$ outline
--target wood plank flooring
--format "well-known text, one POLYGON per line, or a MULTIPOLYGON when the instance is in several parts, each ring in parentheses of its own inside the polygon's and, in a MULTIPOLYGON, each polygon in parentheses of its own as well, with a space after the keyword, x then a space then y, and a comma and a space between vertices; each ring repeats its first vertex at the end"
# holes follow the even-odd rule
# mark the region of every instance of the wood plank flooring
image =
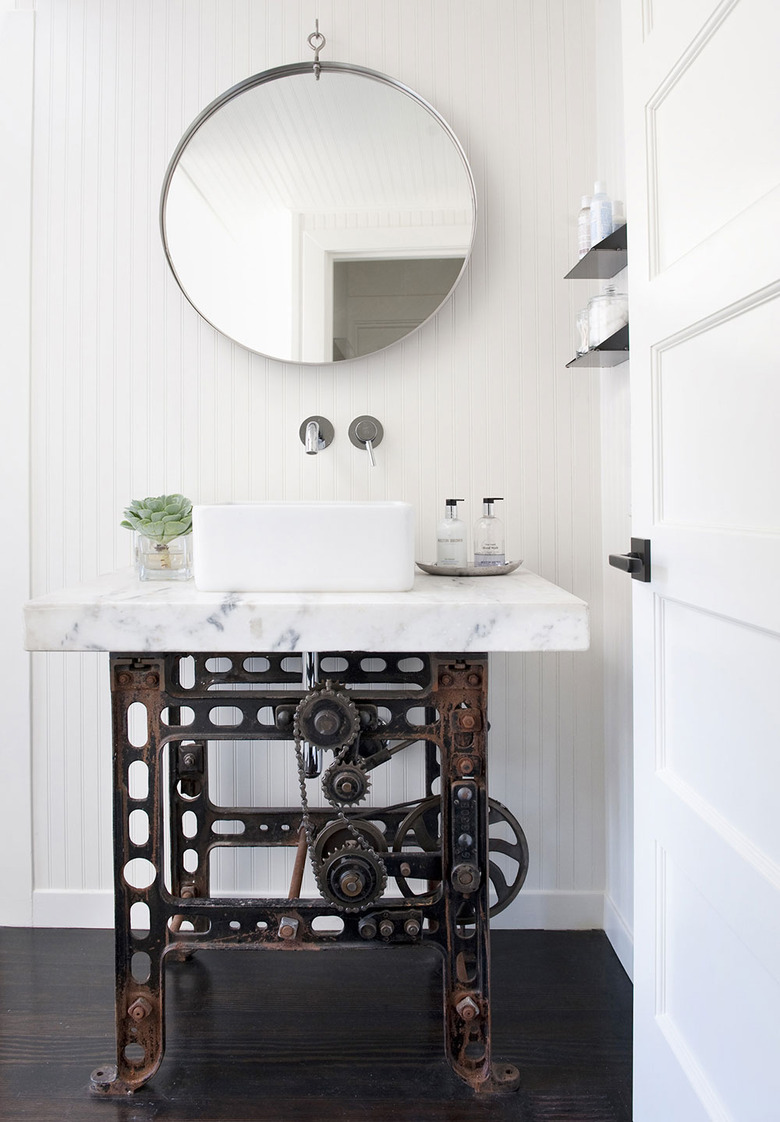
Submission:
POLYGON ((167 1047, 162 1069, 144 1089, 126 1099, 92 1099, 87 1091, 90 1070, 113 1059, 112 933, 100 931, 1 928, 0 935, 0 1118, 7 1122, 148 1122, 476 1122, 631 1122, 631 986, 603 932, 493 932, 493 1023, 495 1058, 521 1067, 522 1089, 505 1096, 475 1096, 450 1072, 442 1051, 440 960, 436 953, 406 948, 311 952, 201 952, 190 962, 167 968, 167 1047))

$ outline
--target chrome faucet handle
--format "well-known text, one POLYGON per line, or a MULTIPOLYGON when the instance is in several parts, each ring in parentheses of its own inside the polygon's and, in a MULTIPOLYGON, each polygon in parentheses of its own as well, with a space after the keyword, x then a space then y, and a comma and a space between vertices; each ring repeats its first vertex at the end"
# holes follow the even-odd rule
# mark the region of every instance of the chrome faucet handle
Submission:
POLYGON ((331 444, 334 438, 334 427, 325 417, 315 415, 307 418, 302 422, 299 431, 299 436, 307 455, 315 455, 331 444))
POLYGON ((375 418, 367 415, 356 417, 350 424, 348 433, 351 443, 358 448, 365 448, 369 458, 370 467, 376 467, 374 450, 383 438, 383 428, 380 422, 375 418))

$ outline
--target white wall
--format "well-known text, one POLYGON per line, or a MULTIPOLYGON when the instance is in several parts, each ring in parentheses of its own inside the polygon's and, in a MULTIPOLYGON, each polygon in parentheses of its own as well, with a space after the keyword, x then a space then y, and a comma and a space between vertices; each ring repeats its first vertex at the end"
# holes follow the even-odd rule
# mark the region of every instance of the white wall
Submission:
POLYGON ((29 925, 32 913, 30 887, 32 879, 29 661, 20 644, 20 604, 29 595, 29 506, 30 294, 30 260, 32 108, 34 17, 32 12, 0 10, 0 211, 4 216, 2 265, 0 269, 0 472, 4 488, 4 546, 0 553, 0 617, 4 622, 5 641, 0 648, 1 702, 5 729, 0 741, 0 768, 6 810, 0 828, 3 868, 0 921, 29 925))
MULTIPOLYGON (((603 624, 606 880, 604 928, 630 976, 633 971, 633 744, 631 582, 624 573, 608 566, 608 554, 628 551, 632 529, 630 485, 631 481, 629 363, 600 371, 601 397, 602 562, 604 587, 603 624)), ((596 143, 600 171, 613 197, 626 201, 622 69, 614 64, 622 53, 620 0, 597 0, 596 78, 596 143)), ((612 279, 619 291, 628 292, 628 278, 626 269, 612 279)))
MULTIPOLYGON (((139 495, 180 489, 199 502, 247 497, 396 498, 415 504, 420 557, 431 556, 433 530, 445 496, 465 495, 467 517, 475 518, 483 493, 504 494, 509 554, 591 602, 594 645, 586 655, 495 657, 491 676, 491 790, 523 822, 532 855, 527 887, 501 919, 508 926, 602 926, 605 871, 600 393, 601 374, 564 369, 573 352, 573 317, 584 293, 562 277, 574 259, 576 204, 596 176, 594 32, 595 0, 382 0, 205 0, 198 5, 164 0, 39 0, 36 23, 32 270, 32 588, 35 595, 128 562, 129 542, 118 524, 124 503, 139 495), (328 41, 324 55, 387 72, 421 92, 451 123, 470 157, 479 196, 479 231, 469 271, 448 306, 420 332, 390 350, 344 366, 303 368, 255 357, 217 335, 184 300, 166 268, 157 227, 158 194, 167 160, 186 125, 219 91, 253 72, 306 57, 315 15, 328 41), (386 433, 373 473, 345 436, 350 419, 362 412, 379 416, 386 433), (317 412, 333 420, 337 439, 324 455, 306 458, 296 435, 301 419, 317 412)), ((41 924, 110 922, 110 746, 105 656, 33 656, 34 917, 41 924)))

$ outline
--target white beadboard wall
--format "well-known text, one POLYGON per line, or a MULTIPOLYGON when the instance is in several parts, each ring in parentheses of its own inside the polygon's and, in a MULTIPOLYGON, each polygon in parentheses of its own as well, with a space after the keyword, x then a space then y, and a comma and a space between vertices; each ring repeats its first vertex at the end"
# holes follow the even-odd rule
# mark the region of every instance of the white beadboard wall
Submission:
POLYGON ((0 845, 3 854, 0 922, 29 925, 32 919, 31 784, 30 735, 30 666, 20 643, 20 604, 29 594, 29 497, 27 465, 29 452, 31 165, 32 161, 34 21, 33 12, 0 9, 0 211, 14 220, 5 222, 0 282, 0 472, 5 482, 5 514, 14 530, 0 556, 0 617, 3 621, 5 641, 0 647, 0 697, 5 729, 0 745, 0 767, 6 812, 2 818, 0 845))
MULTIPOLYGON (((575 257, 577 203, 597 175, 595 43, 600 0, 103 0, 38 0, 36 15, 32 229, 31 584, 36 595, 129 562, 129 541, 117 523, 130 497, 180 489, 197 501, 286 497, 406 499, 416 508, 419 556, 428 557, 445 496, 464 495, 466 518, 476 518, 483 493, 504 494, 509 555, 590 602, 594 642, 586 655, 494 657, 491 693, 491 792, 517 814, 528 836, 532 862, 524 891, 498 922, 506 926, 602 927, 606 878, 600 373, 564 369, 573 352, 573 316, 587 294, 562 278, 575 257), (159 190, 169 156, 186 125, 217 93, 251 73, 310 56, 306 40, 317 17, 328 42, 323 56, 382 70, 416 89, 444 115, 464 144, 477 182, 479 226, 473 257, 461 286, 433 322, 391 350, 335 368, 298 366, 262 359, 218 336, 185 302, 165 264, 157 224, 159 190), (379 416, 386 431, 375 471, 347 439, 348 422, 362 412, 379 416), (333 420, 337 440, 318 457, 305 457, 297 435, 301 419, 316 412, 333 420)), ((36 655, 33 659, 34 916, 38 924, 98 925, 111 923, 110 747, 106 656, 36 655)))
MULTIPOLYGON (((603 599, 603 647, 606 869, 604 927, 628 974, 633 977, 633 749, 631 579, 608 564, 608 554, 627 552, 632 532, 630 484, 631 480, 629 363, 599 372, 601 391, 601 483, 603 599)), ((622 56, 620 0, 598 0, 596 51, 596 146, 601 174, 614 198, 626 200, 622 68, 613 63, 622 56)), ((612 279, 618 291, 627 292, 627 270, 612 279)), ((638 526, 633 532, 642 537, 647 529, 638 526)))

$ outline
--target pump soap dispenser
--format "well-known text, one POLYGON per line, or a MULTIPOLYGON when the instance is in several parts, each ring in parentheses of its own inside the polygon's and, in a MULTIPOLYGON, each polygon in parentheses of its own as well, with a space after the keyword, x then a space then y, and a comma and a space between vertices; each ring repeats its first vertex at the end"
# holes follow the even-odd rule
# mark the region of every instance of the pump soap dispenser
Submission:
POLYGON ((441 566, 462 567, 466 566, 467 560, 466 526, 457 516, 457 503, 464 499, 447 499, 445 505, 445 518, 437 525, 437 564, 441 566))
POLYGON ((502 522, 493 515, 493 504, 497 501, 503 501, 502 497, 484 497, 483 502, 483 516, 476 522, 474 530, 474 565, 478 567, 487 566, 497 566, 505 564, 504 526, 502 522))

